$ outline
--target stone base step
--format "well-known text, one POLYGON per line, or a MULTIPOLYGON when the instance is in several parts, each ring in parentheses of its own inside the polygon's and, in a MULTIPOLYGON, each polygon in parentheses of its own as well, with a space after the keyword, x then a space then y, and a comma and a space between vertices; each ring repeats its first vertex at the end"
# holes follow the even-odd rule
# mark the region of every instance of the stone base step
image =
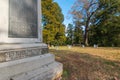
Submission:
POLYGON ((0 63, 0 80, 53 80, 61 76, 62 72, 62 67, 64 66, 60 63, 56 62, 53 54, 43 54, 45 55, 41 55, 33 57, 26 58, 13 61, 6 62, 0 63))

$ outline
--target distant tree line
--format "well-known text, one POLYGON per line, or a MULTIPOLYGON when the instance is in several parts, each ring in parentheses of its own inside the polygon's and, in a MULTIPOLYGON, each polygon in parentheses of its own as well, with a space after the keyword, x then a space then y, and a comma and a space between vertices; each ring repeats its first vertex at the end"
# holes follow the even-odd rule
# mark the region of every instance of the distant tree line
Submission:
POLYGON ((120 46, 120 7, 120 0, 76 0, 71 9, 70 12, 73 18, 73 23, 68 24, 66 32, 65 31, 65 25, 63 24, 64 18, 61 9, 57 3, 52 0, 42 0, 42 11, 43 15, 42 18, 43 32, 44 42, 50 44, 54 44, 54 45, 58 44, 60 45, 67 44, 71 45, 76 44, 82 45, 83 44, 87 46, 94 46, 92 45, 97 44, 100 46, 120 46))

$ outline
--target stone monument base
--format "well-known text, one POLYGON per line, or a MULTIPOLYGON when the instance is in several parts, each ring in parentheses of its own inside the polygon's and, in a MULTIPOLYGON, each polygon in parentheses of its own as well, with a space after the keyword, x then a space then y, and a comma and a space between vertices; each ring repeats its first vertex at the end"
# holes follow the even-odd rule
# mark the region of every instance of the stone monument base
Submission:
MULTIPOLYGON (((0 54, 5 53, 7 54, 7 56, 6 55, 0 55, 0 58, 2 56, 3 57, 3 59, 2 58, 0 63, 0 80, 54 80, 60 78, 62 74, 63 65, 60 63, 55 61, 55 58, 53 54, 50 54, 50 53, 45 53, 45 54, 43 54, 44 52, 41 51, 43 47, 46 48, 46 45, 43 46, 43 45, 40 46, 40 45, 39 46, 35 46, 39 44, 34 44, 34 47, 29 45, 29 47, 28 46, 26 47, 24 46, 24 48, 18 48, 17 46, 15 50, 12 49, 9 49, 7 48, 7 50, 4 50, 4 49, 0 50, 0 54), (31 52, 29 50, 34 50, 32 52, 36 53, 35 55, 32 55, 32 56, 28 56, 31 55, 31 52), (22 57, 21 56, 20 53, 22 54, 22 52, 24 52, 24 54, 27 54, 27 55, 25 55, 22 57), (12 53, 14 54, 9 56, 9 54, 8 53, 11 52, 11 50, 12 50, 12 53), (38 52, 39 50, 41 51, 40 53, 36 53, 36 52, 38 52), (20 55, 20 59, 18 59, 19 56, 20 55), (27 53, 30 52, 29 55, 27 53), (4 58, 8 58, 8 59, 4 59, 4 58), (22 52, 20 52, 22 50, 22 52), (8 52, 6 53, 6 51, 8 52), (19 55, 16 54, 19 54, 19 55), (38 50, 36 51, 36 50, 38 50), (17 53, 18 52, 18 53, 17 53), (42 53, 41 53, 42 52, 42 53), (14 57, 13 57, 14 56, 14 57)), ((47 52, 46 50, 45 52, 47 52)), ((23 47, 23 46, 22 47, 23 47)), ((14 47, 13 47, 14 48, 14 47)))

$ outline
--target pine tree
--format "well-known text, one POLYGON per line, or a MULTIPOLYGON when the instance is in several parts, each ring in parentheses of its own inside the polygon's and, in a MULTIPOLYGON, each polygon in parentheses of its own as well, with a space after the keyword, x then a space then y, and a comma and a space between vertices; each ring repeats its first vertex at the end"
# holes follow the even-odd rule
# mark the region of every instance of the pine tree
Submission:
POLYGON ((67 42, 66 43, 70 45, 73 45, 73 41, 74 33, 74 26, 72 24, 68 24, 67 29, 67 42))

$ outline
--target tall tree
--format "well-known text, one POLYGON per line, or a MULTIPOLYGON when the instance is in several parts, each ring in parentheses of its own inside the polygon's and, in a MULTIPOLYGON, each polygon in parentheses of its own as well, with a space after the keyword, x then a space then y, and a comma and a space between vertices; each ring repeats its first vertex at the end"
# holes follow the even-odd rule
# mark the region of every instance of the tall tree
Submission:
POLYGON ((58 4, 55 2, 52 1, 54 0, 42 0, 42 18, 43 32, 43 39, 45 43, 50 44, 54 44, 54 42, 59 41, 61 43, 63 43, 65 40, 65 26, 62 24, 64 20, 64 15, 63 17, 62 11, 58 4))
POLYGON ((73 14, 74 19, 76 19, 82 22, 83 24, 84 22, 85 30, 84 39, 84 43, 87 47, 89 45, 88 40, 88 33, 90 24, 92 21, 93 17, 96 12, 98 8, 98 2, 97 1, 99 0, 76 0, 76 1, 73 6, 71 12, 72 16, 73 14))
POLYGON ((74 28, 73 24, 68 24, 67 29, 67 44, 72 45, 73 43, 74 30, 74 28))
POLYGON ((95 37, 92 39, 98 43, 100 44, 98 45, 105 46, 110 46, 114 45, 116 46, 120 46, 120 22, 119 24, 120 16, 120 1, 118 0, 99 0, 99 6, 98 4, 99 10, 95 16, 94 22, 93 29, 94 32, 92 37, 95 37))
POLYGON ((75 23, 74 32, 74 44, 83 44, 83 29, 80 22, 79 21, 75 21, 74 25, 75 23))
POLYGON ((83 31, 81 25, 82 24, 78 21, 74 21, 76 22, 73 24, 68 24, 67 29, 67 44, 71 45, 75 44, 79 44, 83 43, 83 31))

